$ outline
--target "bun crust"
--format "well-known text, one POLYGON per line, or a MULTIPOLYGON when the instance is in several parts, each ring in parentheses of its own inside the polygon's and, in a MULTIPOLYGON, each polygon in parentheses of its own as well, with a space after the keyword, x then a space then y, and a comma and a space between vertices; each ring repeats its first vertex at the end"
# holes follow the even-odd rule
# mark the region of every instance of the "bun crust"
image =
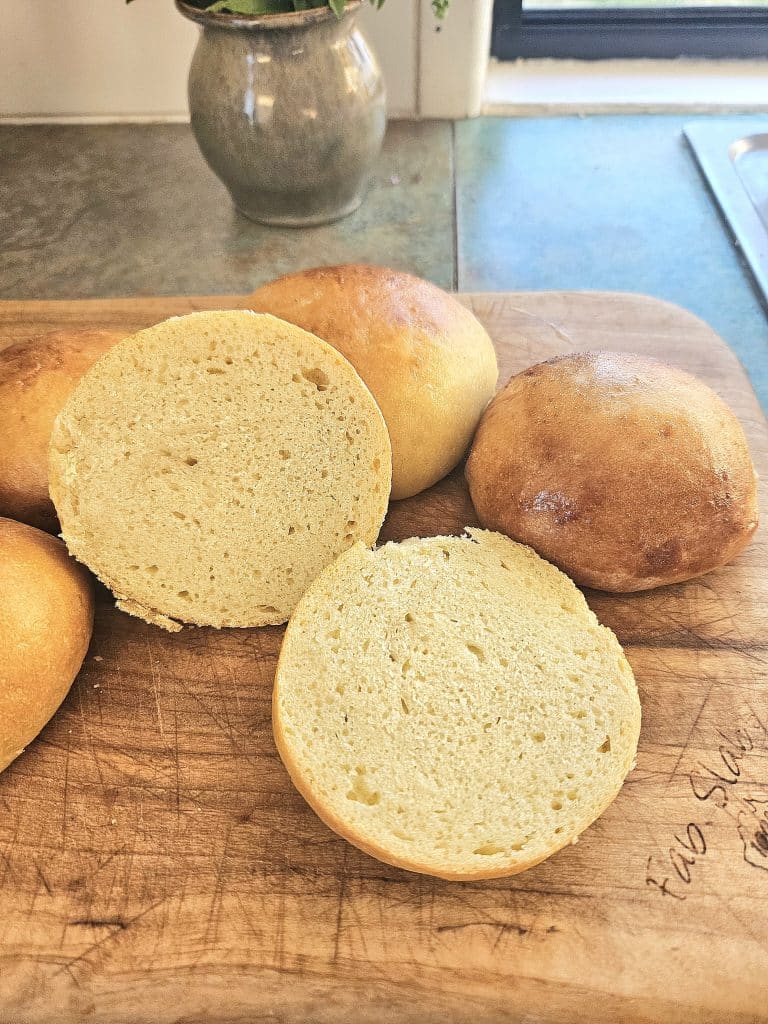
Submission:
POLYGON ((41 730, 61 704, 80 668, 91 638, 94 608, 91 580, 87 572, 71 558, 62 542, 41 531, 5 518, 0 518, 0 689, 0 772, 16 758, 41 730))
POLYGON ((366 383, 382 411, 391 437, 393 456, 392 499, 406 498, 422 491, 449 473, 465 454, 481 414, 493 394, 498 375, 495 351, 489 336, 471 312, 445 291, 413 275, 375 266, 356 264, 318 268, 287 275, 254 291, 248 302, 254 311, 271 313, 323 338, 349 360, 366 383))
POLYGON ((58 522, 48 488, 48 446, 54 420, 82 375, 105 352, 123 338, 124 334, 103 330, 77 331, 61 330, 32 340, 16 343, 0 351, 0 514, 50 532, 57 532, 58 522))
POLYGON ((625 353, 591 352, 561 356, 530 368, 512 378, 487 409, 476 435, 465 473, 481 524, 529 545, 582 585, 614 592, 640 591, 697 577, 731 560, 750 542, 758 523, 756 477, 742 428, 730 409, 710 388, 690 374, 645 357, 625 353))

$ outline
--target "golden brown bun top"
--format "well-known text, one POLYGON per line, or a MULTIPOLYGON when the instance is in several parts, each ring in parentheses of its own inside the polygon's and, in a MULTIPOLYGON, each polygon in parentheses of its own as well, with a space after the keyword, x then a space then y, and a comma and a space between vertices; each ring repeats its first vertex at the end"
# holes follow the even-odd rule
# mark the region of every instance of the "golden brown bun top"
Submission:
POLYGON ((317 325, 334 334, 335 339, 356 351, 361 344, 380 346, 384 337, 400 338, 403 330, 416 329, 431 333, 448 345, 452 344, 452 335, 458 325, 463 326, 474 319, 471 313, 447 292, 430 282, 409 273, 371 264, 344 264, 312 268, 285 275, 256 289, 252 296, 266 300, 278 297, 297 312, 311 317, 317 325))
POLYGON ((378 402, 388 426, 393 448, 393 498, 409 497, 434 483, 454 467, 465 451, 481 413, 493 393, 497 378, 496 356, 490 338, 472 313, 442 289, 413 275, 373 265, 353 264, 303 270, 262 286, 251 295, 249 305, 254 311, 271 313, 321 337, 343 354, 354 366, 378 402))
POLYGON ((530 368, 512 378, 490 405, 480 424, 466 469, 470 490, 482 524, 529 544, 582 584, 606 590, 629 591, 648 588, 697 576, 726 562, 745 547, 757 527, 756 477, 742 428, 730 409, 708 386, 686 372, 645 357, 626 353, 590 352, 564 355, 530 368))
POLYGON ((32 527, 4 518, 0 520, 0 772, 39 731, 61 702, 79 669, 90 640, 94 611, 91 579, 87 571, 71 558, 62 542, 32 527))
POLYGON ((57 530, 57 518, 48 494, 47 451, 53 421, 82 375, 107 350, 124 337, 122 333, 98 330, 82 331, 61 330, 30 340, 16 343, 0 351, 0 514, 4 514, 51 532, 57 530))

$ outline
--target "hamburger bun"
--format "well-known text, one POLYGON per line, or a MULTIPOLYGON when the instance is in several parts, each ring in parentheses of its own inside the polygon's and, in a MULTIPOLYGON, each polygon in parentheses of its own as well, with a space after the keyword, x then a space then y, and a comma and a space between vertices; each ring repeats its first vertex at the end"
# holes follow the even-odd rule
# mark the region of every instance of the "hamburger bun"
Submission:
POLYGON ((39 530, 5 518, 0 518, 0 689, 0 771, 6 768, 37 735, 59 707, 81 667, 91 638, 94 609, 91 579, 87 572, 71 558, 62 542, 39 530))
POLYGON ((493 394, 499 374, 492 341, 474 315, 452 296, 428 282, 405 273, 374 266, 355 264, 313 269, 290 274, 258 289, 249 297, 249 308, 277 316, 321 337, 351 361, 379 404, 390 434, 393 456, 392 499, 407 498, 429 487, 451 471, 464 455, 482 412, 493 394))
POLYGON ((372 396, 349 363, 325 342, 272 316, 237 311, 196 313, 171 319, 128 338, 103 357, 81 380, 55 422, 50 451, 50 488, 68 548, 116 594, 121 609, 174 631, 182 622, 216 626, 256 626, 284 622, 308 584, 338 554, 358 541, 374 544, 386 511, 391 475, 391 452, 386 427, 372 396))
POLYGON ((529 549, 497 534, 471 529, 468 537, 437 537, 387 544, 372 553, 359 544, 344 554, 315 581, 296 607, 283 642, 273 693, 273 728, 278 751, 296 787, 328 826, 370 855, 400 867, 449 879, 473 879, 515 874, 533 866, 571 842, 601 814, 617 794, 636 757, 641 711, 633 674, 613 633, 600 625, 572 581, 529 549))
POLYGON ((694 578, 730 561, 750 542, 758 523, 756 476, 741 426, 726 404, 705 384, 683 371, 639 355, 609 352, 589 352, 564 355, 532 367, 512 378, 487 409, 478 429, 465 472, 480 523, 529 545, 582 585, 609 591, 628 593, 694 578))
POLYGON ((0 514, 51 532, 57 532, 58 524, 48 488, 48 445, 54 420, 83 373, 106 351, 124 337, 123 333, 99 330, 83 331, 60 330, 28 341, 20 342, 0 350, 0 514))

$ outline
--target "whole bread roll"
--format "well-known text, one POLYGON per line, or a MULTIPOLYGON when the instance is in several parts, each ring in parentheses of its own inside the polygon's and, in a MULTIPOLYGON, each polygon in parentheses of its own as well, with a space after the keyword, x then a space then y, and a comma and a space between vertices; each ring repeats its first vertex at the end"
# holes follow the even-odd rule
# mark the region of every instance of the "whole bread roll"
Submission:
POLYGON ((91 581, 88 573, 71 558, 62 542, 32 527, 0 517, 0 771, 7 767, 41 730, 61 704, 80 668, 91 638, 94 608, 91 581))
POLYGON ((374 396, 384 416, 391 439, 393 463, 392 499, 407 498, 429 487, 453 469, 465 453, 482 412, 495 390, 498 374, 495 350, 487 333, 474 316, 452 296, 428 282, 405 273, 370 265, 344 265, 318 268, 287 275, 254 291, 249 300, 250 309, 278 316, 323 338, 351 362, 374 396))
POLYGON ((78 331, 61 330, 27 341, 20 342, 0 350, 0 514, 13 518, 50 532, 57 532, 58 522, 48 489, 48 446, 54 420, 83 373, 125 334, 102 330, 78 331))
POLYGON ((706 385, 688 373, 643 356, 603 351, 567 354, 532 367, 512 378, 489 406, 478 429, 466 469, 471 495, 482 525, 530 545, 580 584, 607 591, 626 592, 643 590, 696 577, 730 561, 748 544, 758 525, 756 477, 742 428, 726 404, 706 385))
POLYGON ((306 591, 288 624, 275 677, 272 718, 277 749, 297 788, 327 825, 364 851, 392 865, 451 879, 485 878, 522 872, 570 843, 600 815, 617 794, 636 757, 641 709, 632 671, 614 634, 600 625, 572 581, 529 549, 497 534, 471 529, 468 537, 435 537, 388 544, 372 552, 358 545, 339 557, 306 591))

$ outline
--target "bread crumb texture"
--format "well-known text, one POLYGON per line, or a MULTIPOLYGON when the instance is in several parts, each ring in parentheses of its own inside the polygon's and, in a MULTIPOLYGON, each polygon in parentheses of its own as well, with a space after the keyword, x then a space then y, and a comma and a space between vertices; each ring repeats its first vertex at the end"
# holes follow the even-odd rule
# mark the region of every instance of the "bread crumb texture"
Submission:
POLYGON ((343 555, 316 580, 296 607, 285 637, 275 682, 272 716, 278 750, 297 787, 328 826, 371 855, 405 868, 454 880, 511 875, 532 866, 576 839, 612 802, 635 760, 640 726, 640 705, 632 671, 613 633, 598 623, 581 593, 567 577, 528 548, 496 533, 470 529, 468 538, 440 537, 387 544, 373 553, 359 544, 343 555))
POLYGON ((386 511, 391 478, 391 449, 383 416, 350 363, 320 339, 271 316, 228 310, 173 318, 119 343, 85 374, 55 422, 49 456, 50 489, 67 545, 114 592, 122 609, 170 630, 182 622, 216 626, 255 626, 285 621, 308 584, 340 553, 357 542, 374 544, 386 511))

